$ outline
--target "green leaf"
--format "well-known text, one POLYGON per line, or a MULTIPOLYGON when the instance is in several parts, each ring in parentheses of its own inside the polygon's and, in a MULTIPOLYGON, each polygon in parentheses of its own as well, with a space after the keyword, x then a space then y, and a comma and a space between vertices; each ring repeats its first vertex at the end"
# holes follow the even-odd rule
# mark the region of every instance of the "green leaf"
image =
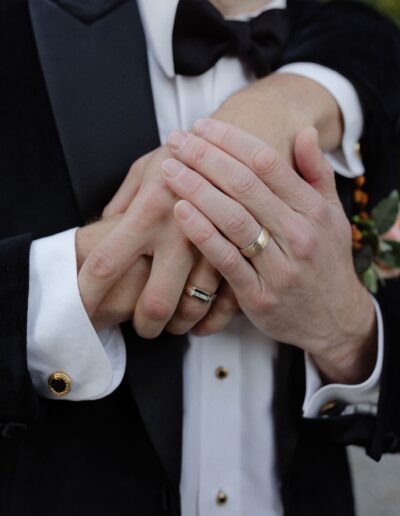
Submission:
POLYGON ((361 276, 361 280, 363 284, 371 293, 376 294, 378 290, 378 277, 377 273, 373 267, 371 265, 371 267, 364 271, 361 276))
POLYGON ((393 268, 400 268, 400 242, 394 241, 382 241, 387 247, 385 251, 379 253, 378 258, 381 261, 386 265, 393 268))
POLYGON ((379 236, 376 230, 370 229, 369 230, 363 231, 362 244, 363 242, 364 246, 369 246, 371 249, 373 254, 375 254, 378 252, 379 248, 380 241, 379 236))
POLYGON ((390 195, 379 203, 372 211, 371 215, 376 225, 379 234, 385 233, 387 231, 393 226, 396 221, 399 211, 399 191, 393 191, 390 195))
POLYGON ((369 269, 372 263, 373 257, 373 251, 370 246, 366 245, 360 250, 354 252, 354 262, 356 273, 360 274, 369 269))

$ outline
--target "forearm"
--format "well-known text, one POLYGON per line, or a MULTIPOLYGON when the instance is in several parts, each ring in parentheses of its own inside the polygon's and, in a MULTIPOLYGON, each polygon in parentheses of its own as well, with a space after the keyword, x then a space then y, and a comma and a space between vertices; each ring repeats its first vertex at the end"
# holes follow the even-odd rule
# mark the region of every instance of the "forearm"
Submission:
POLYGON ((333 96, 323 87, 315 81, 304 77, 284 73, 273 74, 254 83, 228 98, 212 117, 229 122, 253 134, 266 141, 272 146, 278 149, 282 156, 293 162, 293 145, 296 134, 304 127, 313 126, 318 130, 321 148, 325 151, 331 151, 339 147, 343 132, 343 124, 340 109, 333 96))

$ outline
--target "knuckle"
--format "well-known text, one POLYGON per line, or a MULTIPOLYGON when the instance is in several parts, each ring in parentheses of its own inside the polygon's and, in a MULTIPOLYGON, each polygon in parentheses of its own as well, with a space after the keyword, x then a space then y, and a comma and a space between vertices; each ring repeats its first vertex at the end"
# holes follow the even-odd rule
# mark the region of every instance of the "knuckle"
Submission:
POLYGON ((95 248, 90 254, 87 259, 89 271, 92 276, 97 279, 109 279, 113 278, 116 272, 116 265, 111 253, 102 248, 95 248))
POLYGON ((242 175, 233 179, 232 180, 231 187, 233 194, 240 196, 251 194, 255 191, 257 182, 257 176, 251 172, 242 175))
POLYGON ((173 308, 170 303, 165 299, 158 295, 152 294, 144 297, 143 303, 143 313, 145 318, 149 319, 153 321, 166 321, 170 319, 173 313, 173 308))
POLYGON ((219 130, 220 135, 218 139, 218 143, 222 146, 225 147, 229 147, 230 145, 234 140, 234 134, 233 129, 229 126, 223 126, 225 127, 220 127, 219 130))
POLYGON ((192 198, 197 198, 203 194, 205 187, 205 182, 199 177, 192 177, 191 180, 186 186, 187 195, 191 197, 192 198))
POLYGON ((192 152, 192 156, 193 162, 196 166, 200 166, 204 161, 208 150, 208 145, 206 142, 202 142, 198 141, 194 146, 192 152))
POLYGON ((238 270, 240 263, 240 259, 239 252, 234 249, 230 249, 226 252, 221 257, 219 265, 219 269, 225 273, 234 274, 238 270))
POLYGON ((250 162, 253 170, 258 174, 262 175, 267 174, 277 168, 279 162, 279 158, 278 154, 275 150, 267 146, 263 146, 255 150, 251 158, 250 162))
POLYGON ((133 217, 128 217, 132 222, 135 228, 136 223, 139 223, 145 227, 153 225, 153 222, 161 219, 171 212, 173 204, 173 198, 170 191, 169 193, 165 188, 159 186, 150 188, 141 196, 139 201, 136 206, 133 217))
POLYGON ((206 305, 203 305, 197 301, 196 303, 189 299, 184 301, 178 311, 178 317, 184 322, 194 323, 201 319, 205 314, 207 310, 206 305))
POLYGON ((227 233, 230 234, 236 234, 245 233, 250 227, 251 221, 250 217, 246 213, 244 209, 236 207, 228 212, 224 225, 227 233))
POLYGON ((291 243, 294 254, 297 258, 303 260, 308 259, 313 256, 316 248, 317 243, 317 239, 315 234, 313 230, 309 227, 308 231, 301 232, 297 232, 293 239, 291 243))
POLYGON ((206 245, 209 241, 211 241, 214 236, 216 232, 216 230, 211 227, 205 227, 207 228, 202 228, 201 232, 194 236, 194 240, 197 245, 200 246, 206 245))
POLYGON ((151 328, 143 322, 138 322, 140 323, 133 323, 133 325, 134 329, 138 336, 144 339, 153 339, 159 336, 163 328, 159 329, 155 329, 151 328))
POLYGON ((310 211, 310 215, 315 222, 319 223, 323 223, 328 219, 329 211, 329 207, 328 203, 324 200, 320 200, 314 204, 310 211))
POLYGON ((275 308, 278 302, 276 296, 272 294, 272 292, 265 289, 261 289, 259 293, 253 298, 252 306, 252 310, 256 313, 261 315, 263 314, 267 314, 271 312, 273 308, 275 308))

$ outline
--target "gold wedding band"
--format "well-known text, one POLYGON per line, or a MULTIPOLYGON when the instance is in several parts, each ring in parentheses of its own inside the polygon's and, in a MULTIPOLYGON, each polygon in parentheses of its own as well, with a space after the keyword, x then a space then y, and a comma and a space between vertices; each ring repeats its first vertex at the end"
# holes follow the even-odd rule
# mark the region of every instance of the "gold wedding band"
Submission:
POLYGON ((268 244, 270 239, 270 235, 268 231, 265 227, 262 227, 259 235, 255 241, 245 248, 240 249, 241 254, 247 258, 251 258, 258 254, 261 251, 266 248, 268 244))
POLYGON ((215 293, 211 293, 197 287, 191 283, 187 283, 185 287, 185 291, 188 296, 189 294, 189 296, 197 299, 204 303, 211 303, 215 300, 216 296, 216 294, 215 293))

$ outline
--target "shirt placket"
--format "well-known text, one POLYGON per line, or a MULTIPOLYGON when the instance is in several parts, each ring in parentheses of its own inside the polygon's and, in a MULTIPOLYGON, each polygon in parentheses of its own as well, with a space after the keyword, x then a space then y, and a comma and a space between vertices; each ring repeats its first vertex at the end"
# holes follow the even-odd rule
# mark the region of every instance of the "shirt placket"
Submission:
POLYGON ((226 514, 233 516, 241 516, 241 492, 240 441, 241 437, 240 410, 241 395, 240 390, 240 342, 235 323, 231 323, 229 331, 203 339, 202 348, 201 392, 200 457, 199 493, 198 500, 198 516, 215 516, 226 514))

